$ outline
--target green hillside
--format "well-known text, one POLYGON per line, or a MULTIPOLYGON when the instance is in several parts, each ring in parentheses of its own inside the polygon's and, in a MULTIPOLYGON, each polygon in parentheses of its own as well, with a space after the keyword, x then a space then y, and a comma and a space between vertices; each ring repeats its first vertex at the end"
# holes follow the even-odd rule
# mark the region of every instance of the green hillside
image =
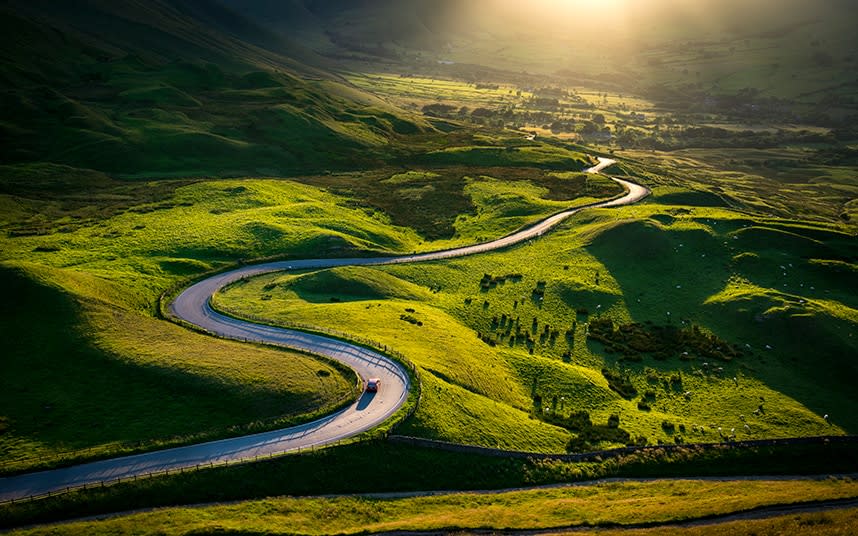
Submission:
MULTIPOLYGON (((656 190, 654 201, 637 206, 583 214, 566 227, 528 245, 506 251, 440 262, 349 271, 349 287, 332 283, 327 294, 306 294, 289 286, 307 276, 263 276, 226 289, 212 303, 233 313, 263 317, 275 322, 307 324, 360 334, 404 352, 422 371, 424 393, 416 415, 403 428, 405 433, 457 442, 539 451, 584 450, 633 442, 664 443, 854 433, 858 422, 847 408, 854 404, 858 315, 853 285, 857 241, 837 227, 772 218, 755 218, 712 205, 709 196, 681 196, 675 189, 656 190), (433 293, 407 298, 404 289, 421 287, 433 293), (626 436, 610 432, 612 415, 626 436), (535 419, 522 422, 522 410, 535 419), (373 289, 356 296, 353 289, 373 289)), ((337 271, 328 271, 327 282, 342 277, 337 271)))
POLYGON ((5 141, 3 162, 47 161, 128 176, 197 176, 280 175, 372 165, 386 150, 381 149, 400 133, 430 130, 427 124, 354 89, 336 89, 336 77, 294 58, 317 59, 312 52, 280 43, 268 50, 241 40, 240 35, 256 35, 251 24, 212 2, 88 2, 80 5, 46 0, 37 2, 9 1, 2 6, 3 86, 0 126, 5 141))
POLYGON ((385 0, 373 2, 339 2, 300 0, 278 3, 261 1, 243 2, 232 0, 248 18, 278 35, 305 34, 307 45, 322 54, 350 62, 356 70, 365 70, 367 62, 377 71, 412 72, 490 82, 521 80, 527 86, 563 84, 649 95, 663 102, 706 110, 718 105, 706 97, 732 97, 746 102, 751 96, 759 108, 802 105, 802 112, 819 120, 822 112, 832 121, 856 114, 854 73, 858 43, 850 27, 857 13, 854 1, 836 0, 821 4, 807 0, 765 0, 754 2, 703 0, 688 2, 655 1, 600 4, 572 0, 566 3, 537 0, 528 3, 494 0, 470 4, 421 0, 385 0))
MULTIPOLYGON (((715 481, 740 475, 855 474, 858 425, 858 77, 858 5, 852 0, 203 0, 1 0, 0 5, 0 331, 0 477, 307 423, 356 401, 387 404, 386 397, 363 396, 353 370, 321 357, 201 334, 166 318, 171 298, 199 278, 259 262, 414 255, 492 241, 563 211, 623 196, 622 178, 648 187, 650 195, 632 205, 584 209, 534 239, 504 249, 444 260, 277 272, 235 281, 211 296, 210 306, 228 315, 360 341, 402 356, 414 366, 407 415, 343 442, 259 460, 208 466, 0 504, 0 528, 79 518, 75 525, 27 526, 22 533, 190 533, 540 530, 575 525, 671 522, 799 500, 857 496, 852 478, 715 481), (515 488, 607 478, 693 477, 701 481, 612 482, 550 490, 403 497, 330 498, 330 494, 515 488), (598 175, 585 171, 606 157, 615 161, 598 175)), ((721 532, 838 530, 856 525, 851 511, 802 514, 755 523, 742 519, 715 529, 721 532)))
POLYGON ((329 411, 352 399, 353 374, 301 354, 213 340, 139 313, 124 303, 134 298, 116 285, 85 272, 56 270, 37 266, 15 267, 5 264, 0 265, 0 281, 7 293, 0 311, 0 332, 16 335, 7 339, 0 371, 0 458, 1 473, 54 465, 61 459, 66 463, 212 439, 300 422, 329 411))

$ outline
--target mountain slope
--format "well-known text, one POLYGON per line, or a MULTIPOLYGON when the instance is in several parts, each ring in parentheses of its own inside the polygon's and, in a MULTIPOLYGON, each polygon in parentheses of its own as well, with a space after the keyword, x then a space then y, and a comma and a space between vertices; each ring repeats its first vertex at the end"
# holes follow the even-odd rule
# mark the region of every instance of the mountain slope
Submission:
POLYGON ((316 55, 284 38, 271 35, 216 2, 205 0, 87 0, 71 3, 56 0, 8 1, 1 5, 0 80, 5 88, 0 94, 0 134, 4 139, 3 163, 43 161, 96 169, 121 176, 283 174, 370 165, 379 157, 376 152, 401 131, 420 131, 428 125, 351 88, 344 89, 335 75, 299 59, 315 62, 316 55), (247 34, 271 45, 269 50, 240 39, 247 34))

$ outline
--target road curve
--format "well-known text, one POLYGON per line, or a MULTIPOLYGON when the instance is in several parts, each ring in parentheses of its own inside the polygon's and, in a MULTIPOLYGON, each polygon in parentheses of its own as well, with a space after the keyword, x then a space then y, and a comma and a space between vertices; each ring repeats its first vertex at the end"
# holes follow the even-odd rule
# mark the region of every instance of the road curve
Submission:
MULTIPOLYGON (((611 207, 635 203, 650 194, 647 188, 625 180, 613 178, 628 191, 623 197, 560 212, 532 226, 497 240, 465 247, 411 255, 370 258, 335 259, 314 259, 272 262, 242 267, 210 277, 187 288, 170 305, 171 315, 223 337, 282 346, 332 358, 352 368, 362 379, 378 376, 382 381, 378 394, 365 393, 349 407, 310 423, 284 429, 77 465, 71 467, 14 476, 0 479, 0 501, 27 497, 65 489, 168 470, 249 459, 319 446, 357 435, 378 425, 390 417, 408 399, 409 377, 402 365, 374 351, 342 341, 299 331, 262 325, 222 315, 210 308, 209 299, 218 290, 239 279, 271 272, 355 265, 375 265, 419 262, 458 257, 500 249, 540 236, 564 220, 586 208, 611 207)), ((600 158, 598 165, 586 170, 595 174, 613 164, 613 160, 600 158)))

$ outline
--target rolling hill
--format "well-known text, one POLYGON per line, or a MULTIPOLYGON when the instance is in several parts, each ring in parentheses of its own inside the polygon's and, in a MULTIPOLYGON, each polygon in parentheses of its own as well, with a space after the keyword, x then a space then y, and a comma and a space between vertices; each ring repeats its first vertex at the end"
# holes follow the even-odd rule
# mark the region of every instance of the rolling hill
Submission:
POLYGON ((2 81, 0 131, 5 141, 3 163, 48 162, 93 169, 121 176, 181 176, 274 175, 347 168, 376 161, 380 152, 398 133, 429 129, 427 124, 345 84, 324 67, 318 55, 280 35, 272 34, 214 1, 91 1, 70 3, 53 0, 13 1, 2 4, 2 81))
MULTIPOLYGON (((279 35, 303 35, 307 46, 328 57, 379 70, 392 63, 400 69, 468 79, 478 72, 502 72, 493 78, 508 80, 523 77, 531 83, 569 84, 656 95, 668 89, 685 94, 733 95, 745 90, 811 107, 820 103, 843 102, 855 86, 854 71, 858 41, 850 28, 856 15, 855 2, 837 0, 821 4, 804 0, 746 2, 703 0, 597 3, 571 0, 566 2, 491 0, 464 3, 417 0, 342 1, 292 0, 287 2, 223 0, 251 20, 279 35)), ((663 99, 676 100, 676 92, 663 99)))

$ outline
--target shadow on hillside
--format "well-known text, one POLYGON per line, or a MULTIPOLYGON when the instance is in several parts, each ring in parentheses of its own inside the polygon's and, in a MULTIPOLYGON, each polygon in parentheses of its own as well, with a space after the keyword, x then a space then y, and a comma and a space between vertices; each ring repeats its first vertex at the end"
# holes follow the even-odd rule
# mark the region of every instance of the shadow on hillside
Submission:
POLYGON ((204 432, 213 432, 263 419, 312 411, 318 401, 316 396, 243 384, 222 382, 185 371, 166 363, 162 366, 142 365, 103 350, 94 344, 78 305, 71 297, 54 288, 37 283, 17 270, 0 269, 0 283, 6 291, 5 299, 0 302, 0 332, 7 334, 3 342, 3 358, 0 362, 0 428, 0 445, 12 447, 21 442, 64 451, 82 449, 107 443, 132 443, 171 438, 204 432))
MULTIPOLYGON (((657 325, 671 324, 678 327, 694 323, 711 329, 720 337, 741 348, 745 355, 724 365, 728 370, 742 368, 742 373, 756 377, 771 388, 798 401, 821 416, 858 403, 854 387, 858 379, 858 340, 854 335, 854 324, 816 311, 784 308, 777 294, 761 294, 751 299, 736 299, 716 304, 705 304, 707 299, 723 290, 729 277, 736 272, 764 288, 773 285, 771 269, 744 273, 743 264, 732 261, 735 255, 745 252, 764 255, 763 249, 770 249, 779 260, 776 266, 806 263, 807 248, 793 251, 788 240, 756 242, 743 238, 743 231, 715 236, 703 230, 676 230, 661 228, 655 222, 635 221, 609 229, 597 236, 586 249, 608 268, 622 290, 630 316, 637 322, 650 321, 657 325), (773 307, 782 308, 776 313, 771 312, 773 307)), ((858 417, 851 412, 839 411, 836 423, 851 432, 858 432, 858 417)), ((675 358, 662 362, 645 357, 642 365, 660 368, 686 369, 687 365, 675 358)), ((849 295, 849 288, 833 288, 819 298, 849 295)), ((842 275, 837 278, 826 278, 831 285, 847 281, 842 275)), ((815 252, 823 253, 834 249, 818 247, 815 252)), ((851 249, 837 248, 841 255, 851 249)), ((575 306, 573 293, 569 304, 575 306)))

